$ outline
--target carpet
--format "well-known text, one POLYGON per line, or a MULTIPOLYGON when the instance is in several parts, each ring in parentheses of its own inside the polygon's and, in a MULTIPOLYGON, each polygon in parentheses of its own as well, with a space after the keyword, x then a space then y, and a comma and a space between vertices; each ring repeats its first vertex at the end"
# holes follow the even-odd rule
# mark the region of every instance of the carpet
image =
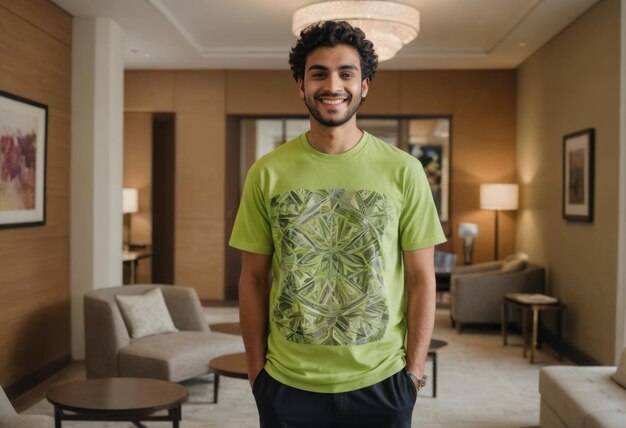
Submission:
MULTIPOLYGON (((498 331, 469 328, 459 335, 451 326, 447 309, 438 309, 434 337, 448 342, 447 346, 439 351, 438 364, 438 398, 431 398, 431 385, 420 392, 413 415, 413 427, 426 428, 526 428, 539 426, 539 411, 538 374, 541 366, 560 363, 549 354, 540 351, 537 364, 531 365, 521 355, 521 338, 512 336, 513 346, 503 347, 498 331)), ((258 416, 248 381, 225 377, 220 378, 220 395, 218 404, 212 404, 213 383, 210 375, 203 379, 183 383, 190 390, 190 400, 183 405, 181 428, 258 428, 258 416)), ((209 322, 229 322, 236 321, 237 308, 205 308, 209 322)), ((63 422, 65 428, 101 427, 105 428, 134 427, 129 423, 75 422, 63 422)), ((30 414, 53 414, 53 407, 44 400, 24 412, 30 414)), ((145 423, 149 428, 170 427, 165 422, 145 423)), ((429 361, 425 371, 430 377, 432 368, 429 361)))

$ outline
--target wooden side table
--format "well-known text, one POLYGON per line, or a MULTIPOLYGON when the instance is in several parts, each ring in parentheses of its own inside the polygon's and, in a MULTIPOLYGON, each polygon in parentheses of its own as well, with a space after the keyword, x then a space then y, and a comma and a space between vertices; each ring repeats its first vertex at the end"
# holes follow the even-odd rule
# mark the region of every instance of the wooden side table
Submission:
POLYGON ((130 284, 136 284, 136 273, 138 266, 139 260, 151 257, 151 253, 147 251, 130 251, 124 250, 122 256, 123 264, 128 264, 130 269, 129 280, 130 284))
POLYGON ((501 330, 503 345, 507 347, 508 311, 509 307, 520 309, 522 313, 523 358, 527 357, 528 350, 530 347, 530 363, 534 364, 535 355, 538 339, 539 314, 544 311, 555 311, 557 318, 557 336, 559 343, 558 356, 560 361, 563 359, 562 352, 562 314, 565 307, 562 303, 558 302, 554 303, 528 303, 520 301, 514 297, 506 295, 501 302, 501 330), (528 336, 528 316, 532 313, 532 330, 530 339, 528 336))

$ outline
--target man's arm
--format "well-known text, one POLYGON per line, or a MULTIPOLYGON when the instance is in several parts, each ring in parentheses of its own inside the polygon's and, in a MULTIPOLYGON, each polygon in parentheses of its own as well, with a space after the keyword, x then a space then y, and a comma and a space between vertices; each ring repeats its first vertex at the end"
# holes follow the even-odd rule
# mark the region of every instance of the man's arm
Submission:
POLYGON ((435 320, 436 288, 434 265, 434 246, 425 249, 403 252, 405 276, 405 285, 407 293, 407 370, 419 378, 424 374, 425 361, 427 356, 435 320))
POLYGON ((240 318, 243 339, 246 352, 250 384, 253 385, 257 375, 265 365, 267 349, 267 333, 270 284, 269 277, 271 266, 271 256, 242 251, 242 269, 239 284, 239 296, 240 318))

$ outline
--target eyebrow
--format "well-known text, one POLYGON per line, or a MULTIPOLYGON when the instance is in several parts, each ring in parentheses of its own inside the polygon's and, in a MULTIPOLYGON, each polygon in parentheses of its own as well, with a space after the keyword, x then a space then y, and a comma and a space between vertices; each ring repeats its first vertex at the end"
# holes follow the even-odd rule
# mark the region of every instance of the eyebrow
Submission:
MULTIPOLYGON (((314 64, 309 67, 307 71, 316 70, 320 70, 325 71, 329 70, 329 68, 325 66, 316 64, 314 64)), ((351 70, 358 71, 358 67, 354 65, 348 65, 343 65, 339 67, 338 66, 338 70, 351 70)))

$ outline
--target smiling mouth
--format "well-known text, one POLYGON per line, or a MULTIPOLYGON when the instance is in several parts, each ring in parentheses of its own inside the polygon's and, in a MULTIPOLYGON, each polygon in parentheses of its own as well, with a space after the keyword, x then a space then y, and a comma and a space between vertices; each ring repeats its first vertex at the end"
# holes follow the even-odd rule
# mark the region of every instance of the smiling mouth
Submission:
POLYGON ((320 100, 323 104, 332 105, 337 105, 347 100, 344 99, 320 99, 320 100))

